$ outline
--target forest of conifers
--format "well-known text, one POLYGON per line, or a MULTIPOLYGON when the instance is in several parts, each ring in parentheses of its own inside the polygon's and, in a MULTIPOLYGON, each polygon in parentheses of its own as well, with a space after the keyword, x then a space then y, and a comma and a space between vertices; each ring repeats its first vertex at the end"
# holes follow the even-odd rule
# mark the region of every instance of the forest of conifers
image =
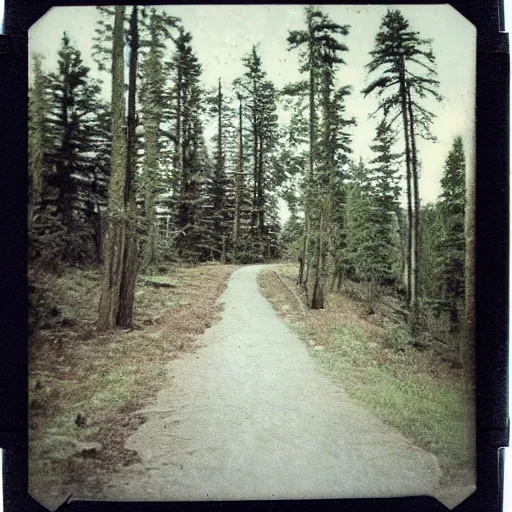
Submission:
POLYGON ((83 60, 71 33, 64 33, 58 55, 44 57, 51 71, 43 71, 43 55, 33 53, 29 99, 29 252, 31 268, 50 273, 68 265, 102 266, 104 275, 97 327, 101 329, 131 327, 136 275, 164 264, 198 264, 211 261, 239 264, 262 263, 285 259, 297 262, 297 282, 305 290, 309 307, 323 309, 326 289, 338 289, 348 280, 364 286, 369 310, 382 292, 400 296, 412 339, 423 329, 427 317, 443 318, 450 324, 444 343, 462 343, 469 307, 465 304, 466 252, 465 219, 466 168, 462 137, 454 132, 451 150, 446 154, 439 201, 421 205, 419 187, 421 168, 418 139, 436 140, 431 128, 436 112, 426 106, 426 99, 442 101, 431 42, 413 29, 400 10, 388 10, 374 39, 374 48, 360 72, 368 78, 362 95, 379 100, 371 159, 354 158, 350 142, 359 120, 346 114, 353 90, 342 74, 351 41, 351 28, 312 6, 304 9, 302 26, 297 26, 282 43, 297 59, 302 80, 278 89, 268 77, 257 44, 243 59, 244 73, 232 83, 220 76, 214 89, 202 85, 202 66, 194 50, 194 31, 160 9, 138 6, 102 7, 94 44, 96 65, 109 76, 110 102, 102 94, 103 85, 83 60), (280 220, 283 200, 290 215, 283 226, 280 220))

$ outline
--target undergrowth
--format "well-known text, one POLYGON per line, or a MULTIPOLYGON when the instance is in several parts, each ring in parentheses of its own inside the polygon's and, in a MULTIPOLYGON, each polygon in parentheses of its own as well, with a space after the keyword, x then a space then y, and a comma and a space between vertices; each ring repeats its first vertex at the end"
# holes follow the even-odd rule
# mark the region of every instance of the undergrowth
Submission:
POLYGON ((376 303, 374 314, 368 315, 366 305, 352 294, 327 293, 325 310, 309 310, 297 302, 305 297, 296 285, 296 267, 292 265, 281 265, 272 270, 268 269, 261 271, 258 280, 263 293, 270 301, 279 314, 289 321, 321 368, 334 381, 341 385, 353 399, 367 406, 386 423, 396 428, 418 446, 436 455, 444 474, 444 485, 458 478, 459 474, 474 467, 473 417, 463 383, 461 371, 452 365, 449 358, 442 357, 437 350, 419 350, 411 343, 405 322, 391 312, 386 303, 393 300, 385 296, 376 303))
POLYGON ((95 327, 101 282, 100 271, 69 268, 56 275, 38 273, 30 275, 30 298, 31 334, 29 340, 29 471, 30 493, 43 503, 49 493, 66 494, 87 485, 93 490, 96 484, 95 476, 137 461, 137 454, 123 448, 126 437, 143 422, 140 416, 131 414, 148 401, 162 387, 165 377, 165 362, 175 358, 180 351, 192 351, 195 338, 212 324, 218 313, 217 298, 221 295, 234 266, 205 265, 192 268, 176 268, 159 269, 160 275, 145 275, 138 279, 135 294, 134 329, 98 333, 95 327))

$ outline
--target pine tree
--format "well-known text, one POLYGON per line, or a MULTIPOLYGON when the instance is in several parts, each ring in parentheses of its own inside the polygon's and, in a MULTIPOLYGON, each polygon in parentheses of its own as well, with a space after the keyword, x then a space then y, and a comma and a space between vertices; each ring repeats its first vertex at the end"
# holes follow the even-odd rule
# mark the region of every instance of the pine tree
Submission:
POLYGON ((348 34, 349 26, 333 23, 326 15, 312 7, 306 7, 306 30, 290 32, 288 39, 289 49, 303 49, 301 72, 308 72, 308 81, 297 84, 288 91, 297 94, 307 91, 309 99, 309 163, 305 191, 305 214, 303 255, 300 260, 299 283, 305 284, 311 267, 312 286, 306 284, 311 307, 315 309, 323 309, 326 262, 326 245, 325 234, 329 230, 328 221, 330 214, 329 180, 332 180, 335 149, 332 137, 334 131, 333 106, 333 96, 334 74, 337 66, 344 63, 341 55, 349 49, 337 39, 348 34), (322 107, 323 121, 319 122, 316 107, 317 103, 322 107))
MULTIPOLYGON (((136 171, 136 134, 137 122, 136 109, 139 48, 139 7, 132 6, 128 22, 128 30, 125 32, 125 6, 117 6, 114 10, 114 24, 104 23, 97 32, 112 42, 112 50, 98 54, 100 67, 105 66, 110 56, 112 67, 112 118, 111 122, 112 132, 111 178, 109 183, 107 215, 107 232, 104 243, 105 274, 99 309, 98 329, 104 330, 116 327, 131 328, 133 321, 133 307, 138 255, 136 226, 137 218, 135 177, 136 171), (124 59, 125 35, 129 48, 128 76, 126 112, 125 106, 124 59)), ((111 9, 105 9, 103 13, 107 16, 112 14, 111 9)))
POLYGON ((422 256, 421 279, 423 290, 425 297, 434 307, 434 311, 438 312, 440 308, 441 295, 440 293, 441 289, 439 265, 440 255, 439 253, 440 245, 439 241, 444 229, 440 212, 439 203, 428 203, 423 206, 421 210, 421 223, 422 227, 421 236, 421 248, 422 256))
POLYGON ((95 34, 92 47, 93 53, 93 57, 100 71, 110 72, 112 64, 113 52, 112 54, 113 40, 113 21, 115 18, 115 11, 114 7, 98 6, 97 10, 100 16, 95 29, 95 34))
POLYGON ((237 130, 238 140, 238 149, 236 158, 235 169, 233 173, 234 189, 234 196, 233 200, 234 206, 233 233, 233 251, 235 259, 237 253, 239 241, 241 234, 241 222, 244 191, 245 187, 244 168, 244 151, 243 128, 243 108, 242 97, 240 93, 237 94, 238 104, 238 126, 237 130))
POLYGON ((275 147, 277 138, 276 91, 274 86, 267 78, 267 73, 263 70, 262 61, 255 46, 251 52, 244 57, 243 61, 246 71, 243 77, 235 81, 235 88, 243 99, 243 114, 249 127, 247 145, 250 151, 246 151, 250 156, 252 172, 251 186, 252 190, 251 230, 252 247, 251 252, 257 260, 263 258, 266 252, 265 247, 268 243, 268 236, 265 218, 266 213, 267 189, 266 182, 269 178, 271 155, 275 147))
POLYGON ((45 193, 42 198, 43 204, 49 214, 55 208, 55 221, 64 227, 62 251, 59 258, 73 263, 92 259, 94 228, 87 202, 83 199, 89 195, 95 169, 95 154, 92 145, 101 110, 95 108, 100 103, 99 98, 100 86, 98 81, 90 79, 89 74, 90 69, 84 65, 80 51, 73 46, 68 36, 64 33, 61 47, 58 53, 58 62, 57 71, 49 73, 46 81, 48 96, 48 107, 45 125, 47 129, 46 138, 46 159, 49 169, 45 176, 45 193))
POLYGON ((459 330, 461 321, 460 314, 464 301, 465 275, 465 233, 464 229, 465 221, 465 161, 462 138, 458 135, 453 142, 452 148, 447 157, 441 182, 442 192, 440 197, 439 208, 443 227, 438 247, 441 290, 441 295, 444 308, 450 312, 451 323, 454 330, 459 330))
POLYGON ((136 115, 137 103, 137 88, 139 48, 139 7, 133 6, 131 11, 128 34, 128 40, 130 52, 128 75, 128 94, 126 128, 126 160, 124 194, 124 215, 122 220, 124 224, 122 235, 124 239, 124 253, 122 257, 120 295, 116 323, 123 328, 132 328, 133 318, 133 307, 138 261, 137 232, 136 187, 135 183, 136 167, 136 139, 137 119, 136 115))
MULTIPOLYGON (((173 134, 168 130, 173 123, 169 84, 172 73, 169 62, 164 59, 169 49, 166 43, 173 40, 179 19, 153 8, 142 10, 140 49, 141 60, 139 97, 142 126, 142 133, 139 138, 139 152, 142 156, 139 172, 140 176, 139 201, 143 204, 141 219, 141 266, 147 269, 156 263, 165 244, 159 241, 157 210, 157 198, 160 194, 169 192, 171 171, 170 167, 172 150, 169 146, 169 142, 174 146, 173 134)), ((168 231, 165 236, 169 237, 168 231)))
POLYGON ((29 195, 28 218, 29 231, 31 231, 32 224, 34 216, 40 206, 43 194, 44 179, 46 163, 45 155, 47 148, 47 118, 48 100, 46 92, 46 78, 42 70, 41 64, 43 57, 40 53, 33 56, 33 82, 29 92, 29 195))
POLYGON ((376 136, 374 140, 375 144, 370 147, 376 156, 370 161, 371 165, 368 176, 368 180, 371 184, 371 193, 376 213, 374 217, 376 236, 381 240, 379 269, 376 273, 377 282, 381 283, 394 284, 400 275, 396 273, 396 268, 400 266, 400 246, 396 244, 399 239, 398 229, 399 201, 401 190, 399 172, 399 165, 402 155, 392 152, 392 148, 395 143, 396 135, 386 123, 382 122, 378 125, 376 136))
MULTIPOLYGON (((291 216, 283 228, 282 238, 283 248, 289 258, 293 257, 300 263, 303 257, 303 251, 305 234, 304 221, 302 217, 305 211, 305 180, 309 158, 308 143, 309 139, 307 115, 307 96, 294 90, 295 86, 293 84, 290 91, 290 86, 286 86, 282 92, 281 100, 285 109, 289 114, 290 118, 288 123, 282 127, 274 164, 284 186, 281 192, 281 198, 287 203, 291 216), (300 231, 296 233, 297 237, 293 242, 289 239, 291 226, 300 226, 300 231)), ((299 271, 298 284, 301 273, 299 271)), ((305 87, 304 83, 301 87, 305 87)))
POLYGON ((355 119, 346 117, 346 109, 345 100, 351 93, 351 88, 346 86, 331 90, 332 86, 330 78, 326 81, 327 89, 325 93, 325 114, 329 119, 328 123, 324 123, 323 148, 319 153, 319 161, 324 163, 319 166, 326 175, 325 189, 328 205, 327 225, 325 235, 327 242, 325 261, 325 282, 330 271, 332 278, 332 284, 340 285, 343 278, 345 261, 345 228, 344 224, 346 199, 346 173, 351 160, 351 135, 350 128, 356 125, 355 119))
POLYGON ((367 305, 370 311, 373 309, 373 302, 382 286, 392 284, 395 278, 393 274, 393 257, 399 254, 397 231, 396 212, 395 208, 389 211, 383 192, 389 188, 382 185, 382 178, 376 180, 374 172, 364 164, 362 158, 357 166, 352 166, 350 182, 348 186, 345 224, 346 228, 346 245, 345 254, 348 274, 357 281, 365 283, 367 305))
POLYGON ((257 194, 258 224, 258 233, 261 240, 262 247, 266 247, 267 258, 273 253, 271 246, 276 247, 276 232, 278 221, 276 225, 276 214, 277 206, 275 193, 273 193, 279 185, 279 177, 273 165, 273 155, 278 139, 278 129, 276 109, 276 100, 277 94, 274 85, 269 81, 265 81, 262 86, 260 101, 258 107, 259 138, 257 194))
POLYGON ((197 245, 201 239, 200 224, 200 212, 201 190, 206 174, 206 158, 201 117, 203 110, 203 92, 200 85, 201 66, 191 47, 192 35, 180 27, 178 36, 176 40, 176 52, 173 59, 173 66, 176 71, 174 93, 176 99, 175 108, 175 139, 176 149, 175 166, 178 178, 176 183, 179 187, 176 226, 178 233, 176 244, 179 257, 184 259, 196 261, 201 256, 197 245))
POLYGON ((346 245, 347 229, 346 225, 347 193, 347 186, 345 173, 350 164, 348 159, 342 166, 343 173, 338 173, 331 179, 331 202, 329 240, 329 258, 331 262, 331 287, 339 290, 343 281, 348 275, 350 265, 347 259, 347 249, 346 245))
POLYGON ((429 40, 421 39, 418 32, 411 31, 408 22, 399 10, 388 10, 383 19, 375 41, 375 49, 371 52, 372 60, 366 67, 370 75, 378 71, 381 75, 372 81, 363 91, 365 96, 374 92, 379 96, 379 106, 376 112, 381 112, 388 125, 392 126, 401 118, 404 138, 406 169, 408 226, 407 259, 407 287, 409 304, 411 309, 411 331, 413 335, 417 328, 418 312, 420 258, 420 231, 419 220, 420 210, 418 181, 419 175, 416 135, 426 138, 432 138, 430 130, 433 114, 421 105, 420 101, 429 95, 441 101, 438 91, 439 83, 436 78, 435 59, 429 40))
POLYGON ((126 145, 125 114, 124 57, 124 24, 125 6, 116 6, 115 10, 112 41, 112 159, 108 198, 108 225, 105 243, 105 273, 99 308, 98 329, 103 330, 111 329, 117 325, 122 279, 125 239, 123 229, 126 214, 125 207, 126 173, 127 154, 126 145))
POLYGON ((232 123, 233 113, 229 105, 229 99, 223 90, 220 77, 217 90, 207 98, 210 108, 210 114, 213 115, 216 128, 216 132, 213 138, 214 147, 213 156, 213 171, 205 184, 205 193, 208 205, 203 220, 207 233, 207 237, 210 241, 210 249, 214 258, 225 264, 232 236, 233 210, 230 206, 230 195, 231 181, 227 174, 230 140, 233 136, 233 128, 232 123))
POLYGON ((142 268, 150 268, 157 260, 157 232, 156 209, 155 203, 158 189, 159 170, 161 157, 160 140, 160 126, 163 88, 165 83, 163 64, 163 53, 165 49, 160 28, 160 19, 154 7, 149 14, 147 41, 141 40, 141 47, 147 47, 147 51, 143 56, 141 67, 140 108, 144 135, 143 148, 144 154, 141 181, 141 192, 143 196, 144 214, 141 259, 142 268))
POLYGON ((253 231, 252 223, 253 219, 253 192, 250 179, 253 173, 249 170, 251 152, 247 149, 250 145, 247 134, 250 130, 245 127, 249 124, 244 121, 245 99, 238 89, 238 80, 233 84, 238 103, 238 108, 236 124, 236 132, 234 136, 231 169, 228 174, 231 180, 233 193, 231 202, 233 210, 233 231, 232 254, 233 261, 240 263, 250 263, 255 261, 252 235, 253 231))
POLYGON ((283 192, 281 197, 286 201, 290 215, 283 227, 281 235, 281 243, 285 257, 293 260, 297 260, 300 250, 300 244, 303 227, 303 222, 299 215, 299 198, 297 195, 295 184, 292 182, 283 192))
POLYGON ((73 231, 73 203, 77 194, 78 184, 73 174, 83 174, 86 163, 84 159, 84 154, 87 150, 86 139, 87 135, 84 120, 93 110, 93 102, 99 91, 98 84, 90 85, 87 80, 89 69, 83 63, 80 52, 71 45, 69 37, 64 33, 59 54, 58 71, 49 74, 48 83, 52 96, 50 113, 48 121, 51 144, 49 159, 53 169, 48 178, 49 184, 57 189, 56 209, 61 220, 69 233, 73 231))
POLYGON ((42 70, 42 56, 37 54, 33 56, 33 70, 32 85, 29 91, 29 117, 28 130, 29 170, 28 212, 28 238, 29 260, 32 266, 37 265, 47 271, 56 270, 61 263, 67 248, 66 239, 68 233, 52 207, 54 202, 47 180, 49 169, 48 155, 50 146, 50 139, 48 135, 48 119, 51 95, 47 88, 48 78, 42 70))
POLYGON ((343 261, 343 273, 352 280, 356 280, 361 279, 361 273, 358 267, 358 253, 362 244, 363 232, 368 223, 368 199, 364 192, 368 189, 367 177, 368 171, 361 157, 358 164, 351 163, 345 185, 346 205, 344 212, 343 233, 345 240, 344 239, 343 261))

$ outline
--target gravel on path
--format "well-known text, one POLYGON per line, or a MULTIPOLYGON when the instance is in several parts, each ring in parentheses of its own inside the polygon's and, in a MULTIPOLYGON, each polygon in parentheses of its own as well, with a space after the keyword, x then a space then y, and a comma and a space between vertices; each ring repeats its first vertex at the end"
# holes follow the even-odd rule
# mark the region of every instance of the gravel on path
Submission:
POLYGON ((370 412, 348 398, 345 392, 322 374, 298 337, 277 315, 270 304, 260 293, 256 280, 261 264, 241 268, 234 272, 221 299, 224 309, 221 320, 205 332, 198 342, 199 349, 169 363, 168 385, 159 392, 155 402, 137 413, 146 415, 147 421, 127 440, 126 447, 139 453, 143 463, 126 467, 113 476, 93 500, 230 500, 328 498, 424 495, 435 495, 442 474, 435 456, 416 447, 397 431, 385 425, 370 412))

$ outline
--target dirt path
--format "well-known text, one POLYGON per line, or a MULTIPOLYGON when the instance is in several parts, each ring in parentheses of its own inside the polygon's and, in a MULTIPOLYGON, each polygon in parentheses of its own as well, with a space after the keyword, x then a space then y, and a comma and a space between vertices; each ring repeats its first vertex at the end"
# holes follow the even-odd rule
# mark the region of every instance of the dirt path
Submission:
POLYGON ((261 266, 249 266, 235 271, 221 300, 224 304, 223 319, 207 331, 199 341, 201 348, 169 364, 169 385, 161 390, 155 402, 141 412, 149 419, 128 440, 126 447, 138 451, 143 462, 126 468, 112 478, 94 499, 133 500, 184 500, 320 498, 436 494, 441 473, 436 458, 414 446, 396 431, 384 425, 369 412, 351 401, 343 391, 319 372, 303 344, 278 316, 259 290, 255 278, 261 266))

